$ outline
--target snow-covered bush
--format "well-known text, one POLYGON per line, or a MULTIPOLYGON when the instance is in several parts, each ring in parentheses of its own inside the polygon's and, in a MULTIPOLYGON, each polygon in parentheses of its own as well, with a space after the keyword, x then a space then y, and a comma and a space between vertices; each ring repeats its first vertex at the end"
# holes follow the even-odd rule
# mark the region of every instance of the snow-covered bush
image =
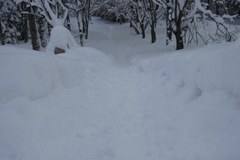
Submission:
POLYGON ((110 1, 104 5, 102 5, 99 9, 95 11, 95 15, 103 18, 112 22, 116 22, 123 23, 127 21, 128 21, 129 18, 127 14, 127 9, 126 4, 127 6, 128 1, 124 0, 112 0, 110 1))

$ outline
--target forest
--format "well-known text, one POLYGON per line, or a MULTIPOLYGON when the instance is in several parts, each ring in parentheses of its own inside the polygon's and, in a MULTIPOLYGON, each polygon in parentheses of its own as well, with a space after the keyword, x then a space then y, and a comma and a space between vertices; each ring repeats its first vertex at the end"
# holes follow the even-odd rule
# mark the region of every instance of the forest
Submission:
POLYGON ((236 0, 0 0, 0 43, 3 45, 25 43, 31 40, 32 50, 39 50, 46 47, 51 33, 52 28, 60 24, 56 24, 55 20, 60 20, 61 25, 67 27, 72 33, 82 47, 89 37, 89 27, 92 16, 99 17, 103 19, 121 24, 124 23, 129 23, 129 30, 132 30, 136 35, 140 35, 144 39, 146 36, 146 30, 150 30, 151 35, 150 43, 157 43, 157 35, 165 33, 158 33, 157 28, 164 27, 166 31, 165 36, 166 45, 173 41, 177 50, 183 49, 187 44, 198 43, 208 44, 213 42, 224 41, 228 42, 237 40, 237 36, 240 30, 229 26, 239 25, 240 7, 240 1, 236 0), (212 33, 208 32, 209 29, 215 31, 212 33), (160 21, 165 23, 159 26, 160 21), (77 27, 72 26, 77 22, 77 27))

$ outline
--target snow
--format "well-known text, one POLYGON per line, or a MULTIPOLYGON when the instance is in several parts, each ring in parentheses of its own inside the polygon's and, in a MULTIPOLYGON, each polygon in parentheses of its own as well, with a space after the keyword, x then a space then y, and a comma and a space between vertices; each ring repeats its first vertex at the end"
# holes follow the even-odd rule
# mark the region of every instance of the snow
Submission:
POLYGON ((57 47, 62 49, 66 50, 79 47, 79 46, 73 37, 70 31, 66 28, 62 26, 57 26, 52 29, 51 34, 50 40, 47 48, 47 52, 53 53, 55 48, 57 47), (60 34, 63 37, 59 37, 60 34))
POLYGON ((90 39, 85 46, 94 46, 97 50, 90 47, 68 49, 66 54, 57 55, 6 46, 0 46, 0 160, 77 160, 81 159, 88 160, 155 160, 159 159, 168 160, 235 160, 240 159, 239 151, 240 145, 240 130, 239 126, 240 120, 240 67, 239 58, 240 40, 232 43, 224 43, 206 46, 201 48, 189 49, 182 51, 173 51, 174 48, 164 48, 158 44, 153 46, 145 40, 140 39, 134 35, 125 34, 127 30, 125 25, 108 24, 96 21, 90 32, 90 39))
POLYGON ((222 19, 228 19, 233 22, 234 22, 234 21, 237 17, 237 15, 234 15, 232 16, 224 14, 222 17, 224 18, 222 19))

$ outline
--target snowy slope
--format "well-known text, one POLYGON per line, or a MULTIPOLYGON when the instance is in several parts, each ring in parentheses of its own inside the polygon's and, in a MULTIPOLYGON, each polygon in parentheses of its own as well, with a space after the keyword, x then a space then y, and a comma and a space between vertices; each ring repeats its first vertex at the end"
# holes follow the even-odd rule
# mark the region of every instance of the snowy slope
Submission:
MULTIPOLYGON (((36 52, 24 49, 0 46, 0 160, 134 160, 240 160, 239 150, 240 146, 240 62, 240 41, 209 46, 199 49, 190 49, 186 51, 173 52, 158 55, 156 50, 150 50, 151 54, 146 50, 137 55, 137 49, 145 48, 141 46, 135 46, 131 47, 120 40, 115 51, 114 46, 110 46, 106 54, 91 48, 82 48, 71 50, 64 54, 56 56, 42 52, 36 52), (131 56, 126 58, 121 51, 121 47, 126 47, 122 51, 127 51, 131 56), (122 54, 117 61, 119 55, 109 56, 112 48, 113 54, 122 54), (120 66, 115 61, 125 64, 120 66)), ((115 39, 121 33, 114 33, 111 38, 106 38, 106 42, 110 39, 115 39)), ((89 45, 94 43, 89 41, 89 45)))

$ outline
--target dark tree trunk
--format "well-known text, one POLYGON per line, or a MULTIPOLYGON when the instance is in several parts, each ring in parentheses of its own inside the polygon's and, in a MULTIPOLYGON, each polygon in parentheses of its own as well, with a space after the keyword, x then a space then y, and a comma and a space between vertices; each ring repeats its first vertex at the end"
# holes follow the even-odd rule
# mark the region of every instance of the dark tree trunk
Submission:
POLYGON ((89 19, 87 18, 85 25, 85 39, 88 39, 89 27, 89 19))
POLYGON ((179 10, 179 5, 180 5, 178 1, 179 0, 175 0, 175 6, 174 10, 175 10, 174 12, 175 16, 174 14, 175 19, 174 19, 176 27, 176 30, 174 32, 176 40, 176 50, 180 50, 184 48, 183 38, 182 31, 182 23, 183 11, 189 1, 185 1, 184 8, 183 6, 182 10, 179 10))
POLYGON ((51 34, 51 31, 53 28, 51 24, 47 23, 47 29, 49 38, 51 34))
POLYGON ((36 22, 36 18, 34 14, 35 12, 34 13, 34 9, 32 6, 30 9, 30 14, 28 16, 29 20, 30 34, 31 34, 32 46, 33 50, 40 50, 39 36, 38 34, 36 22))
POLYGON ((29 29, 28 24, 28 20, 27 16, 24 15, 22 19, 21 34, 20 38, 18 39, 25 42, 26 44, 28 41, 28 27, 29 29))
POLYGON ((27 17, 24 17, 24 26, 22 34, 23 35, 23 39, 25 43, 28 42, 28 21, 27 17))
POLYGON ((3 44, 3 38, 2 29, 2 25, 0 25, 0 43, 3 44))
POLYGON ((0 43, 3 44, 3 38, 2 29, 2 25, 0 25, 0 43))
POLYGON ((175 31, 176 43, 176 50, 180 50, 184 48, 183 38, 181 28, 180 27, 182 26, 178 26, 181 24, 177 24, 176 28, 177 27, 176 33, 175 31))
POLYGON ((85 34, 86 32, 86 28, 85 15, 82 14, 82 18, 81 16, 82 20, 82 33, 85 34))
POLYGON ((156 36, 155 25, 151 25, 151 43, 155 43, 156 41, 156 36))
POLYGON ((145 36, 145 27, 144 23, 141 23, 140 25, 142 37, 144 40, 145 36))
POLYGON ((220 15, 220 6, 216 1, 215 3, 216 11, 216 15, 220 15))
POLYGON ((176 34, 176 50, 180 50, 184 48, 183 39, 183 38, 180 34, 176 34))
POLYGON ((152 20, 151 29, 151 42, 154 43, 155 43, 157 39, 156 34, 156 32, 157 20, 158 22, 157 17, 157 11, 159 7, 158 5, 154 4, 155 3, 151 0, 150 3, 150 7, 152 8, 151 15, 151 22, 152 20))
POLYGON ((209 10, 211 6, 211 0, 207 0, 207 3, 208 5, 206 9, 209 10))

